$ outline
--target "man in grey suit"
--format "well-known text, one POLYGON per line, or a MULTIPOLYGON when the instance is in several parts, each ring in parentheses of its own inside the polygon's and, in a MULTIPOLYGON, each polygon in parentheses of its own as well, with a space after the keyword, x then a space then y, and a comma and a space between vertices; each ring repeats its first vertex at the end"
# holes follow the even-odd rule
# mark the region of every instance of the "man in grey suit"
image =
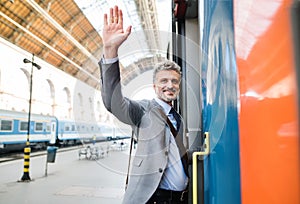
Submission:
POLYGON ((186 150, 183 145, 184 125, 179 114, 172 107, 172 101, 176 100, 180 90, 181 75, 180 68, 177 64, 171 61, 167 60, 156 65, 154 70, 153 79, 153 86, 157 97, 152 100, 145 100, 137 101, 131 100, 123 96, 121 88, 119 63, 118 58, 118 49, 131 33, 131 25, 124 32, 123 27, 123 17, 122 10, 116 6, 110 9, 110 16, 104 13, 103 46, 103 57, 99 63, 101 71, 102 96, 105 107, 121 121, 132 126, 134 128, 138 141, 137 149, 133 161, 128 183, 123 201, 124 204, 163 203, 188 203, 187 194, 187 188, 189 180, 187 170, 186 150))

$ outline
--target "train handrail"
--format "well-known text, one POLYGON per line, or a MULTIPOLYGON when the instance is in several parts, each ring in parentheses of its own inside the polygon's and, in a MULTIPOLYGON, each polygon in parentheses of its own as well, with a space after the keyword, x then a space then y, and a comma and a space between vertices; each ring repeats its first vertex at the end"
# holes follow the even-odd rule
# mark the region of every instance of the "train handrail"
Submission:
POLYGON ((198 193, 197 195, 198 187, 197 189, 198 184, 197 171, 197 157, 200 156, 204 156, 209 154, 210 152, 210 148, 209 133, 207 132, 205 132, 204 135, 205 136, 204 141, 204 145, 205 150, 200 152, 193 152, 192 158, 193 170, 192 175, 193 173, 193 177, 192 181, 193 185, 192 184, 193 190, 193 204, 197 204, 198 198, 198 193))

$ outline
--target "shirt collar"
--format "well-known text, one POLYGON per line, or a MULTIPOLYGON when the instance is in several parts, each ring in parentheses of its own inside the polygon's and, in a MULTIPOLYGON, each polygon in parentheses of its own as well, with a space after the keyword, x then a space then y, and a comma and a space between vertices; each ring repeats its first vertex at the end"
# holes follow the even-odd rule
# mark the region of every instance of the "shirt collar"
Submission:
POLYGON ((162 106, 163 109, 166 115, 167 114, 170 112, 171 108, 171 106, 167 103, 160 99, 156 97, 157 98, 154 98, 157 103, 161 106, 162 106))

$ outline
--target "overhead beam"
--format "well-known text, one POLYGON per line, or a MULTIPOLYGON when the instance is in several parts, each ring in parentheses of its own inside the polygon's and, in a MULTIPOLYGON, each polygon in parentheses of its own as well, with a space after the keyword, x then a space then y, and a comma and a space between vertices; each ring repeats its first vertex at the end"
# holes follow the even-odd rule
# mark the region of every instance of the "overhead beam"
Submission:
POLYGON ((73 65, 81 71, 88 75, 94 80, 99 81, 99 79, 94 76, 90 73, 85 70, 80 66, 73 61, 71 60, 60 52, 50 45, 44 41, 24 27, 6 15, 2 12, 0 10, 0 16, 1 16, 17 27, 19 28, 29 35, 42 44, 51 50, 64 59, 73 65))
POLYGON ((98 59, 97 59, 84 47, 70 34, 58 23, 42 8, 33 0, 27 0, 28 3, 37 11, 47 20, 57 29, 63 34, 75 45, 89 58, 97 65, 98 63, 98 59))

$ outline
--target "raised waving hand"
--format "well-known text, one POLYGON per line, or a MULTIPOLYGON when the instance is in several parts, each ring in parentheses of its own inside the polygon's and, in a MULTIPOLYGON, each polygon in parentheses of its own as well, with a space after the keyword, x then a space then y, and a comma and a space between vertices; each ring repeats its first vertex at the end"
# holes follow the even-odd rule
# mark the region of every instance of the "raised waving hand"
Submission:
POLYGON ((118 53, 118 49, 125 40, 127 39, 131 32, 131 26, 128 26, 124 33, 123 24, 123 15, 122 10, 117 7, 119 6, 114 6, 114 8, 110 8, 110 15, 108 20, 108 16, 105 12, 104 17, 104 25, 102 37, 103 43, 103 49, 104 57, 107 58, 112 58, 117 57, 118 53))

